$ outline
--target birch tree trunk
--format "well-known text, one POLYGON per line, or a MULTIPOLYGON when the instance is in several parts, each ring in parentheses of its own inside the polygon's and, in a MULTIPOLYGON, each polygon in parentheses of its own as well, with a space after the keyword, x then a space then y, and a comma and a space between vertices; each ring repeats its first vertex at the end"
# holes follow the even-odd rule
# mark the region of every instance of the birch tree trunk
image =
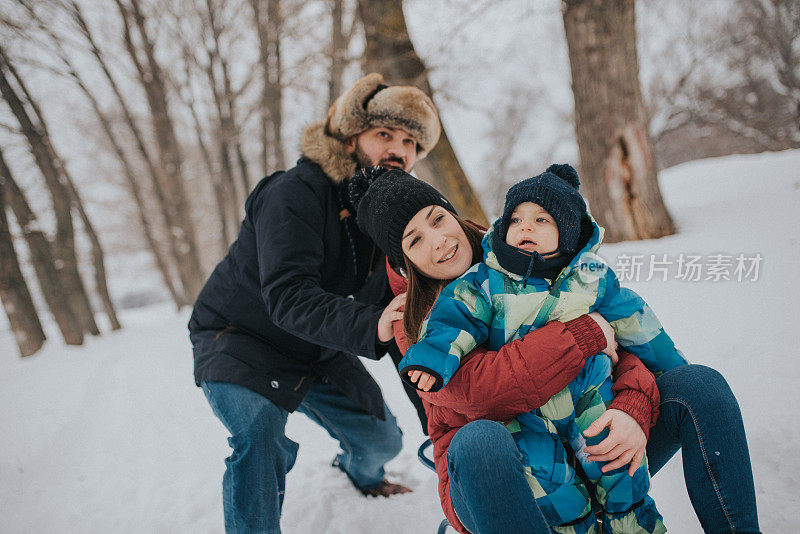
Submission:
MULTIPOLYGON (((359 14, 364 26, 367 41, 365 53, 367 72, 381 72, 389 84, 415 85, 428 94, 432 94, 425 66, 415 51, 410 39, 403 13, 401 0, 359 0, 359 14)), ((415 168, 420 177, 428 181, 438 189, 454 204, 461 216, 487 226, 488 221, 477 197, 463 170, 451 145, 443 124, 439 142, 426 158, 417 163, 415 168)))
POLYGON ((46 338, 26 282, 22 274, 10 231, 6 211, 7 200, 5 175, 6 168, 0 151, 0 161, 2 161, 3 172, 0 176, 0 297, 8 319, 21 356, 25 357, 33 354, 41 348, 46 338))
POLYGON ((605 239, 609 242, 654 238, 675 233, 674 224, 663 202, 658 185, 653 146, 648 131, 648 122, 639 81, 636 42, 634 0, 566 0, 564 4, 563 18, 566 31, 575 104, 575 124, 581 164, 582 191, 589 202, 592 213, 606 230, 605 239))
POLYGON ((72 309, 71 303, 62 283, 60 274, 56 268, 50 244, 43 232, 21 189, 15 181, 0 149, 0 175, 4 184, 4 192, 5 204, 11 208, 30 252, 31 262, 37 277, 42 295, 67 345, 82 345, 84 340, 83 331, 72 309))

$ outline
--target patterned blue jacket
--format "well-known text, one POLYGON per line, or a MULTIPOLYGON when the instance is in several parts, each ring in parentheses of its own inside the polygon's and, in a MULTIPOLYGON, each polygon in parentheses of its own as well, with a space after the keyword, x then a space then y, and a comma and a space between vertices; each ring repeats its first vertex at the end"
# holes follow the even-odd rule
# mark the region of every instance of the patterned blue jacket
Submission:
POLYGON ((422 326, 419 342, 409 348, 399 367, 402 377, 412 370, 421 370, 435 376, 436 382, 430 391, 435 391, 445 386, 459 366, 461 358, 477 346, 487 342, 489 350, 497 350, 502 346, 553 320, 568 321, 588 312, 597 311, 611 324, 620 347, 639 357, 649 370, 658 376, 662 372, 687 363, 681 352, 677 350, 653 311, 641 297, 632 290, 621 287, 615 273, 597 254, 604 231, 587 212, 582 233, 583 246, 554 280, 524 277, 502 268, 493 247, 493 239, 499 220, 492 225, 483 240, 484 262, 476 265, 443 289, 422 326))

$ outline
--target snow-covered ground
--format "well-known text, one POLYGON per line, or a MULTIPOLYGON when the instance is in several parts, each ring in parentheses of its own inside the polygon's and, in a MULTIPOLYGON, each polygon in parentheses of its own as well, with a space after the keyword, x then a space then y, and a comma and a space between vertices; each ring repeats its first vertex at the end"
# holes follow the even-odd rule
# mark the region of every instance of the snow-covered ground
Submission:
MULTIPOLYGON (((189 314, 161 305, 122 314, 125 330, 90 340, 83 348, 65 348, 54 332, 44 350, 26 360, 19 359, 9 331, 0 332, 0 529, 3 533, 184 532, 222 532, 220 484, 228 449, 225 431, 193 383, 191 352, 185 326, 189 314)), ((791 532, 796 516, 799 430, 795 389, 800 378, 800 335, 796 326, 800 255, 800 150, 781 153, 730 157, 689 163, 661 173, 662 192, 681 233, 658 240, 605 246, 603 254, 611 265, 630 275, 626 266, 642 262, 641 278, 626 283, 646 297, 690 361, 711 365, 726 376, 739 399, 748 433, 763 532, 791 532), (701 281, 677 280, 680 254, 702 265, 701 281), (742 254, 747 268, 760 253, 759 273, 744 273, 738 282, 735 259, 742 254), (714 263, 731 257, 732 264, 719 270, 732 280, 706 280, 714 263), (660 262, 666 253, 667 282, 659 272, 647 282, 652 255, 660 262)), ((388 467, 389 476, 414 488, 414 493, 382 500, 360 497, 342 474, 328 466, 338 448, 325 432, 300 414, 291 416, 286 433, 301 444, 298 462, 288 478, 282 525, 285 533, 435 532, 442 515, 437 498, 435 476, 418 462, 415 451, 423 438, 414 412, 388 359, 369 364, 404 432, 404 450, 388 467)), ((688 502, 679 455, 655 477, 652 493, 672 533, 702 532, 688 502)))

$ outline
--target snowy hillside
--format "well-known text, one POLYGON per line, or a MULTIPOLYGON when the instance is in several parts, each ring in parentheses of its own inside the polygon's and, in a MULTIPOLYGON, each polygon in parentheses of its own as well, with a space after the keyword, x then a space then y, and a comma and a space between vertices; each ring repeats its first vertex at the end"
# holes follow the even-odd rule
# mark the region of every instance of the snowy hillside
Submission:
MULTIPOLYGON (((193 383, 191 351, 185 326, 189 312, 177 313, 167 305, 124 313, 125 330, 91 341, 83 348, 64 348, 55 332, 42 352, 25 360, 19 359, 10 332, 0 331, 0 531, 5 533, 184 532, 222 532, 220 483, 228 450, 225 431, 193 383)), ((730 157, 689 163, 661 173, 662 192, 681 233, 659 240, 605 246, 603 255, 651 305, 689 360, 721 370, 739 398, 747 428, 763 532, 790 532, 794 521, 800 460, 794 449, 800 440, 795 391, 800 374, 800 335, 796 326, 800 255, 800 150, 781 153, 730 157), (637 282, 634 265, 641 265, 637 282)), ((338 449, 326 433, 300 414, 291 417, 286 433, 301 445, 297 463, 288 478, 282 526, 286 534, 405 532, 434 533, 441 518, 435 475, 419 463, 415 454, 423 435, 389 360, 369 364, 404 432, 404 451, 388 466, 389 476, 415 488, 412 494, 385 499, 365 499, 352 488, 344 475, 328 466, 338 449)), ((676 457, 653 479, 653 495, 671 533, 700 533, 684 488, 680 458, 676 457)))

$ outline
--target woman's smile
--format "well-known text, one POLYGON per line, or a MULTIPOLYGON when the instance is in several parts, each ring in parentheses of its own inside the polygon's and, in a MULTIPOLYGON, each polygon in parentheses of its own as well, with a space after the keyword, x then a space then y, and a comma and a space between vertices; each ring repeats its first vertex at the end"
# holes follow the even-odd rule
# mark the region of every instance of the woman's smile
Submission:
POLYGON ((458 244, 456 244, 444 257, 437 262, 438 263, 444 263, 452 259, 455 255, 459 248, 458 244))
POLYGON ((402 248, 405 255, 424 275, 437 280, 449 280, 459 277, 472 265, 473 253, 464 231, 450 212, 440 206, 429 206, 420 210, 407 224, 402 241, 402 248))

